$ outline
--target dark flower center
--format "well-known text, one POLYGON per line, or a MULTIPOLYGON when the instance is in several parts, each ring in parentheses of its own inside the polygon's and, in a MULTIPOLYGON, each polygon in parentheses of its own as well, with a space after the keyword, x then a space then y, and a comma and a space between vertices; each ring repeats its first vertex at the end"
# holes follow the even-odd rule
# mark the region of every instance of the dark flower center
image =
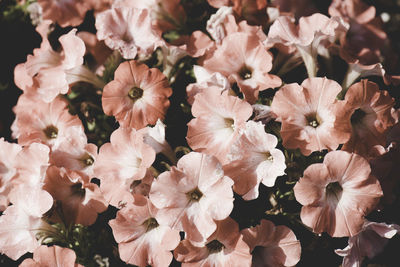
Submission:
POLYGON ((71 186, 72 195, 82 197, 82 198, 84 197, 86 192, 85 193, 85 189, 82 188, 82 183, 77 183, 71 186))
POLYGON ((154 218, 150 218, 145 221, 144 222, 142 225, 145 226, 146 230, 146 232, 148 232, 158 227, 159 225, 156 219, 154 218))
POLYGON ((201 191, 196 187, 195 189, 185 194, 188 196, 188 197, 190 201, 194 201, 196 202, 200 200, 203 195, 201 191))
POLYGON ((327 198, 333 198, 338 201, 341 197, 341 195, 343 191, 343 189, 339 182, 331 182, 333 183, 329 183, 326 187, 326 194, 327 198))
POLYGON ((273 157, 268 150, 265 154, 266 154, 266 156, 267 160, 272 162, 273 161, 273 157))
POLYGON ((224 119, 226 127, 228 128, 232 128, 234 131, 234 119, 230 118, 226 118, 224 119))
POLYGON ((53 139, 57 138, 58 134, 58 128, 53 125, 50 125, 46 127, 43 131, 44 132, 46 137, 49 139, 53 139))
POLYGON ((361 123, 362 119, 366 116, 366 111, 365 113, 362 109, 358 109, 354 111, 351 117, 351 124, 357 124, 361 123))
POLYGON ((143 90, 141 88, 137 87, 133 87, 133 89, 132 87, 128 93, 128 97, 134 102, 135 102, 143 96, 143 90))
POLYGON ((315 113, 314 113, 307 115, 306 118, 308 125, 314 127, 312 128, 317 128, 322 122, 321 118, 315 113))
POLYGON ((136 180, 132 182, 130 186, 130 192, 133 192, 135 188, 141 184, 141 180, 136 180))
POLYGON ((222 243, 217 240, 214 240, 206 244, 206 246, 210 254, 214 253, 218 253, 219 252, 225 247, 222 243))
POLYGON ((249 67, 245 65, 239 70, 239 76, 244 80, 246 80, 252 78, 252 69, 249 67))
POLYGON ((81 159, 81 163, 82 161, 84 165, 89 166, 93 165, 94 164, 94 160, 93 157, 92 157, 88 154, 86 153, 81 159))

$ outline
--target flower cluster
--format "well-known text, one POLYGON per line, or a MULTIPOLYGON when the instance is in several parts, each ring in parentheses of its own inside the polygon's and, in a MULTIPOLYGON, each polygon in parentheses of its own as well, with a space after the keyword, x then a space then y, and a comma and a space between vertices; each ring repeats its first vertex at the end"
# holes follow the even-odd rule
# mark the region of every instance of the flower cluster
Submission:
MULTIPOLYGON (((307 251, 308 241, 302 237, 311 233, 316 241, 323 234, 330 239, 348 237, 342 247, 334 247, 336 254, 343 257, 342 267, 359 266, 367 256, 370 260, 382 251, 386 242, 400 231, 399 221, 379 215, 398 200, 399 122, 399 111, 389 89, 400 80, 383 62, 390 59, 391 45, 375 8, 359 0, 333 0, 329 7, 329 14, 322 14, 314 6, 301 4, 308 1, 187 0, 36 0, 43 13, 36 30, 42 38, 41 45, 13 70, 15 83, 23 92, 14 108, 15 118, 11 128, 15 144, 0 138, 0 252, 15 260, 30 251, 34 258, 25 259, 20 266, 91 266, 95 255, 83 247, 94 242, 84 239, 84 232, 99 228, 110 235, 116 251, 108 253, 116 258, 107 260, 140 266, 169 266, 173 260, 184 266, 293 266, 302 260, 302 249, 307 251), (55 25, 66 28, 81 25, 87 16, 93 16, 92 33, 70 28, 50 39, 55 25), (76 228, 79 242, 69 243, 76 228)), ((106 255, 96 251, 100 259, 106 255)))

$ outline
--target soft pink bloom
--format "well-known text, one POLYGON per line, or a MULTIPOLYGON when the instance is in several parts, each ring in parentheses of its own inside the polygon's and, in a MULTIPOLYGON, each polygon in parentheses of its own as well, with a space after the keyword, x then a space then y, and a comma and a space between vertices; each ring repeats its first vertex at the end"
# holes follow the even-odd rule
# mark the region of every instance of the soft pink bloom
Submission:
POLYGON ((19 101, 15 109, 16 115, 16 121, 15 121, 17 132, 13 132, 13 136, 18 139, 18 143, 22 145, 27 145, 36 142, 40 142, 49 146, 53 151, 58 149, 63 143, 69 143, 86 144, 87 140, 83 126, 78 116, 69 114, 67 106, 68 105, 67 101, 59 97, 48 103, 36 101, 36 104, 29 104, 28 107, 24 105, 24 101, 19 101))
POLYGON ((310 16, 300 18, 298 24, 295 24, 295 18, 288 16, 279 16, 270 28, 268 35, 267 44, 268 45, 280 43, 286 46, 295 46, 302 57, 308 73, 309 77, 315 77, 317 73, 317 57, 318 53, 327 53, 326 49, 323 49, 321 42, 325 42, 326 45, 335 41, 335 39, 346 32, 348 28, 348 24, 338 17, 331 18, 319 13, 317 13, 310 16))
POLYGON ((90 178, 83 173, 68 171, 63 168, 58 168, 55 166, 51 166, 47 171, 46 180, 45 178, 43 189, 50 193, 57 202, 57 204, 62 212, 62 217, 59 219, 60 214, 54 214, 54 220, 61 219, 65 223, 69 224, 71 223, 75 224, 90 225, 94 223, 97 218, 97 214, 106 210, 108 206, 96 184, 90 182, 90 178))
POLYGON ((209 90, 196 95, 191 111, 194 117, 188 124, 187 142, 191 148, 197 151, 213 155, 223 164, 227 161, 226 156, 229 152, 232 144, 237 138, 241 129, 245 127, 245 123, 252 113, 251 105, 244 101, 236 97, 209 90))
POLYGON ((50 162, 54 165, 58 167, 63 167, 69 170, 75 171, 79 171, 84 173, 90 177, 94 177, 94 164, 96 160, 97 156, 97 152, 98 148, 95 144, 87 144, 85 145, 73 143, 64 143, 59 149, 51 153, 50 162))
POLYGON ((180 242, 179 246, 174 251, 174 255, 177 260, 182 262, 182 267, 211 266, 221 267, 226 266, 238 266, 242 267, 251 266, 251 259, 252 259, 248 245, 243 240, 243 236, 240 234, 238 224, 232 219, 229 217, 224 220, 215 222, 217 227, 214 233, 206 240, 201 244, 198 245, 192 244, 190 240, 186 239, 180 242))
POLYGON ((11 143, 4 141, 4 138, 0 138, 0 211, 4 211, 7 207, 9 203, 8 194, 12 187, 11 181, 15 177, 17 170, 15 165, 16 161, 17 154, 23 149, 20 145, 11 143))
POLYGON ((227 157, 230 162, 223 167, 226 174, 233 179, 235 183, 233 188, 235 192, 242 196, 246 201, 258 198, 258 188, 260 183, 270 187, 274 186, 277 177, 285 174, 284 170, 286 169, 285 158, 282 152, 275 148, 278 142, 277 138, 273 135, 266 133, 263 124, 252 121, 247 121, 246 127, 241 135, 233 144, 230 152, 227 157))
POLYGON ((297 183, 294 188, 295 197, 298 202, 303 205, 300 216, 304 224, 312 228, 315 233, 319 233, 326 232, 333 237, 353 236, 361 231, 365 216, 376 207, 380 198, 383 194, 379 182, 375 177, 371 175, 371 169, 368 162, 361 156, 343 151, 334 151, 328 153, 325 157, 323 163, 312 164, 304 171, 304 175, 297 183))
POLYGON ((387 91, 379 90, 378 85, 367 80, 363 80, 355 84, 350 87, 345 95, 347 120, 350 120, 352 129, 352 134, 350 140, 344 144, 342 150, 353 152, 368 157, 373 146, 379 145, 386 146, 386 139, 385 135, 392 125, 393 126, 398 120, 398 115, 393 107, 395 103, 393 98, 389 95, 387 91))
POLYGON ((101 180, 101 190, 103 193, 106 200, 112 205, 117 207, 123 198, 125 192, 129 194, 132 183, 145 177, 147 169, 151 166, 155 159, 155 151, 143 141, 143 134, 133 129, 120 128, 112 133, 110 140, 111 142, 103 145, 100 149, 99 154, 95 163, 95 176, 101 180))
POLYGON ((371 259, 378 254, 383 251, 384 247, 392 237, 400 232, 400 226, 395 224, 391 224, 371 222, 366 220, 362 228, 361 232, 354 236, 349 238, 348 246, 343 249, 336 249, 335 252, 340 256, 344 257, 342 265, 344 267, 357 267, 361 266, 364 258, 367 257, 371 259))
POLYGON ((268 73, 272 67, 272 55, 266 49, 257 36, 244 33, 232 33, 223 39, 222 44, 216 47, 216 49, 213 53, 209 53, 203 62, 203 67, 208 70, 214 72, 219 72, 228 78, 232 84, 236 82, 248 103, 255 103, 258 98, 259 91, 280 86, 282 82, 279 77, 268 73))
POLYGON ((107 46, 114 50, 119 50, 119 51, 125 59, 134 59, 138 53, 150 54, 162 43, 161 34, 152 24, 152 20, 148 9, 141 9, 129 7, 114 7, 101 13, 96 16, 96 21, 95 25, 97 30, 97 36, 99 40, 103 40, 107 46))
POLYGON ((27 252, 33 252, 40 244, 35 235, 49 226, 40 218, 53 206, 53 200, 50 194, 39 188, 34 188, 27 186, 22 186, 15 190, 14 190, 10 198, 13 205, 8 207, 0 218, 0 252, 15 260, 27 252))
POLYGON ((55 245, 48 247, 49 246, 42 245, 36 249, 33 253, 33 258, 29 258, 24 260, 18 267, 83 267, 82 265, 75 263, 76 259, 76 254, 72 249, 60 247, 55 245))
POLYGON ((277 120, 282 122, 281 134, 283 141, 283 146, 290 149, 299 148, 302 154, 308 155, 315 151, 320 151, 324 149, 335 150, 339 145, 344 143, 349 139, 351 130, 347 121, 343 117, 343 110, 345 102, 336 99, 337 94, 342 90, 341 86, 335 81, 324 78, 308 78, 300 85, 294 83, 283 86, 275 95, 271 106, 272 110, 277 116, 277 120))
POLYGON ((292 230, 285 226, 284 225, 276 226, 270 221, 262 219, 259 225, 242 230, 243 240, 248 244, 253 255, 252 266, 255 267, 295 266, 300 259, 301 253, 301 246, 292 230))
POLYGON ((177 166, 168 171, 161 174, 153 182, 149 196, 152 203, 159 209, 159 221, 172 227, 174 229, 186 231, 186 238, 194 242, 202 242, 210 236, 216 229, 216 224, 213 220, 222 220, 229 216, 233 208, 233 193, 232 188, 233 182, 229 177, 225 176, 221 165, 215 157, 195 152, 192 152, 182 157, 178 162, 177 166))
POLYGON ((174 249, 178 246, 180 239, 179 232, 170 228, 159 220, 159 215, 160 211, 145 197, 140 195, 135 195, 135 201, 118 211, 116 219, 110 220, 109 225, 111 226, 115 240, 118 244, 120 258, 127 263, 142 266, 169 266, 172 260, 172 254, 170 251, 174 249))
POLYGON ((43 9, 43 18, 47 20, 47 19, 58 23, 62 27, 72 26, 76 26, 80 25, 83 21, 86 13, 89 7, 84 0, 39 0, 37 1, 43 9))
POLYGON ((213 72, 209 71, 202 67, 197 65, 193 65, 193 71, 196 78, 196 83, 189 84, 186 89, 187 93, 187 100, 189 104, 193 105, 194 97, 199 93, 209 90, 216 91, 222 93, 222 92, 230 90, 230 84, 227 78, 218 72, 213 72))
POLYGON ((62 35, 59 39, 62 48, 61 52, 57 52, 52 49, 47 38, 48 30, 50 25, 49 21, 44 21, 37 27, 37 31, 41 34, 42 40, 41 48, 35 48, 32 55, 28 55, 26 62, 17 65, 14 71, 14 76, 15 84, 22 90, 33 98, 39 99, 46 102, 50 102, 60 94, 66 94, 69 90, 69 85, 78 81, 83 81, 90 82, 102 88, 102 84, 97 77, 82 65, 85 52, 85 47, 84 43, 80 38, 76 36, 76 29, 71 30, 68 34, 62 35))
POLYGON ((149 124, 154 125, 158 119, 163 119, 170 104, 168 97, 172 95, 172 90, 169 86, 168 80, 158 69, 154 68, 149 69, 146 65, 132 60, 124 62, 119 66, 115 72, 114 80, 107 84, 103 90, 102 103, 105 114, 115 116, 119 123, 124 127, 130 127, 138 129, 143 128, 149 124))

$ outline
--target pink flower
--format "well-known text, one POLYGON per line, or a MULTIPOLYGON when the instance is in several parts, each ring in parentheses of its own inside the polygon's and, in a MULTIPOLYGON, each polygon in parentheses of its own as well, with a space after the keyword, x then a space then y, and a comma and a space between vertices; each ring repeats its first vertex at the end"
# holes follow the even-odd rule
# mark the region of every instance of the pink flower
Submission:
POLYGON ((146 197, 139 195, 135 195, 135 201, 118 211, 116 219, 110 220, 109 224, 112 229, 114 237, 118 244, 119 252, 121 259, 127 263, 142 266, 168 266, 172 260, 172 254, 170 251, 174 249, 178 246, 180 239, 179 232, 162 223, 159 219, 159 211, 146 197))
POLYGON ((270 221, 262 219, 260 224, 255 227, 247 228, 241 231, 244 241, 248 244, 253 255, 252 265, 253 267, 270 266, 295 266, 300 259, 301 253, 301 246, 294 233, 287 227, 282 225, 276 226, 270 221))
POLYGON ((329 18, 322 14, 317 13, 310 16, 300 18, 298 24, 295 24, 295 19, 289 16, 281 16, 277 18, 270 28, 268 35, 267 44, 269 45, 277 43, 280 43, 286 46, 296 46, 297 50, 302 56, 309 77, 315 77, 317 73, 317 57, 318 53, 322 48, 321 41, 334 42, 334 39, 346 32, 349 25, 339 18, 337 17, 329 18))
POLYGON ((132 183, 141 179, 145 176, 147 169, 151 166, 155 159, 155 151, 148 145, 144 143, 142 134, 133 129, 120 128, 112 133, 110 140, 111 142, 103 145, 100 149, 99 154, 95 163, 95 176, 101 180, 101 190, 103 193, 106 200, 112 205, 117 207, 125 192, 129 194, 132 183))
POLYGON ((394 109, 394 99, 389 95, 387 91, 383 91, 379 90, 378 85, 367 80, 362 80, 349 88, 345 96, 347 120, 351 120, 352 134, 350 140, 344 144, 342 150, 356 153, 368 157, 372 147, 376 145, 386 145, 386 139, 385 135, 392 125, 393 126, 398 120, 398 115, 394 109))
POLYGON ((49 247, 44 245, 42 245, 36 249, 33 253, 33 259, 29 258, 24 260, 18 267, 53 267, 57 266, 83 267, 82 265, 75 263, 76 259, 76 254, 72 249, 60 247, 55 245, 49 247))
POLYGON ((277 116, 277 120, 282 122, 281 134, 283 141, 283 146, 290 149, 299 148, 304 155, 308 155, 315 151, 320 151, 324 149, 334 150, 349 139, 351 129, 347 121, 343 117, 343 110, 345 102, 336 100, 337 94, 342 90, 341 86, 334 81, 326 78, 308 78, 300 85, 294 83, 283 86, 275 95, 271 106, 272 110, 277 116))
POLYGON ((216 221, 217 227, 214 233, 200 245, 194 245, 190 240, 186 239, 180 242, 179 246, 174 251, 174 255, 177 260, 182 262, 182 267, 211 266, 251 266, 251 260, 252 258, 249 250, 249 246, 243 241, 243 237, 239 232, 238 224, 232 219, 229 217, 221 221, 216 221))
POLYGON ((129 7, 114 7, 101 13, 96 16, 96 21, 95 25, 97 30, 97 36, 99 40, 104 40, 107 46, 114 50, 119 50, 122 55, 125 59, 132 59, 136 57, 137 53, 151 54, 162 42, 161 33, 154 28, 148 9, 141 9, 129 7))
POLYGON ((154 125, 158 119, 163 119, 170 103, 168 99, 172 92, 167 79, 158 69, 154 68, 149 69, 146 65, 133 61, 128 61, 123 63, 116 69, 114 80, 109 83, 104 87, 102 99, 102 103, 104 111, 107 115, 114 115, 122 127, 130 127, 138 129, 143 128, 149 124, 154 125))
POLYGON ((90 225, 94 223, 97 218, 97 214, 106 210, 108 206, 96 184, 90 182, 90 178, 82 173, 69 171, 63 168, 59 168, 52 166, 47 170, 47 174, 43 188, 53 196, 62 211, 62 218, 57 218, 58 213, 53 215, 54 219, 57 220, 61 219, 65 223, 69 224, 71 223, 75 224, 90 225))
POLYGON ((232 144, 237 138, 241 129, 244 128, 246 120, 252 115, 252 107, 246 102, 236 97, 208 90, 196 95, 194 103, 191 110, 194 117, 188 124, 187 142, 192 149, 215 156, 223 165, 227 161, 226 157, 230 150, 232 144))
POLYGON ((259 91, 280 86, 282 80, 277 76, 268 74, 272 67, 272 56, 262 44, 257 36, 244 33, 232 33, 223 39, 222 43, 213 53, 209 53, 203 63, 204 68, 213 72, 219 72, 228 78, 231 83, 236 82, 243 93, 246 100, 250 103, 255 103, 258 98, 259 91))
POLYGON ((58 23, 62 27, 72 26, 76 26, 80 25, 83 21, 86 13, 89 8, 85 1, 79 0, 38 0, 38 4, 39 3, 43 10, 43 19, 48 19, 58 23))
POLYGON ((367 161, 361 156, 342 151, 334 151, 328 153, 325 157, 323 163, 313 164, 306 169, 303 176, 297 183, 294 188, 295 197, 298 202, 303 205, 300 216, 304 224, 312 228, 315 233, 325 232, 334 237, 353 236, 361 231, 365 216, 374 209, 382 195, 382 191, 378 181, 374 176, 370 175, 371 170, 367 161))
POLYGON ((393 224, 380 223, 365 221, 362 228, 361 232, 354 236, 349 238, 348 246, 343 249, 336 249, 335 252, 340 256, 344 257, 343 261, 342 266, 345 267, 361 266, 363 259, 367 257, 371 259, 378 254, 383 251, 384 247, 387 243, 392 237, 400 232, 400 226, 393 224))
POLYGON ((15 260, 27 252, 34 252, 32 251, 41 245, 36 238, 36 234, 45 229, 48 225, 40 218, 53 206, 53 200, 50 194, 45 191, 38 188, 34 188, 27 186, 22 186, 15 190, 14 190, 10 197, 10 199, 13 205, 8 207, 0 218, 0 252, 15 260))
POLYGON ((27 61, 16 66, 14 72, 16 85, 32 98, 38 99, 47 102, 51 102, 60 94, 66 94, 69 90, 69 85, 79 81, 83 81, 91 83, 98 87, 102 88, 104 83, 83 65, 83 57, 85 53, 85 46, 82 40, 76 36, 76 29, 71 30, 68 34, 62 35, 59 39, 62 48, 61 52, 55 52, 51 47, 47 39, 48 29, 50 25, 49 21, 45 21, 37 27, 37 31, 41 34, 42 40, 41 48, 34 49, 33 55, 28 55, 27 61))
POLYGON ((274 186, 275 181, 277 177, 285 174, 284 170, 286 169, 285 158, 282 152, 275 148, 278 142, 277 138, 273 135, 266 133, 263 124, 252 121, 248 121, 244 130, 240 137, 233 144, 230 152, 227 157, 231 161, 223 167, 226 174, 233 179, 235 183, 233 189, 246 200, 256 199, 258 196, 258 187, 261 182, 265 185, 270 187, 274 186))
POLYGON ((49 103, 39 102, 29 104, 29 110, 23 101, 19 101, 15 109, 16 113, 16 124, 18 131, 13 133, 14 137, 18 138, 18 143, 22 145, 27 145, 36 142, 40 142, 49 146, 53 151, 58 149, 63 143, 69 143, 74 142, 78 144, 86 144, 86 136, 80 119, 76 116, 70 115, 67 108, 67 101, 60 97, 49 103))
POLYGON ((194 242, 202 242, 210 236, 216 229, 216 224, 213 220, 223 220, 229 215, 233 208, 233 193, 232 188, 233 182, 229 177, 225 176, 221 165, 215 157, 195 152, 191 152, 180 159, 177 164, 177 167, 172 167, 171 171, 164 172, 153 182, 149 196, 152 203, 159 209, 159 221, 172 227, 174 229, 186 231, 186 238, 194 242))

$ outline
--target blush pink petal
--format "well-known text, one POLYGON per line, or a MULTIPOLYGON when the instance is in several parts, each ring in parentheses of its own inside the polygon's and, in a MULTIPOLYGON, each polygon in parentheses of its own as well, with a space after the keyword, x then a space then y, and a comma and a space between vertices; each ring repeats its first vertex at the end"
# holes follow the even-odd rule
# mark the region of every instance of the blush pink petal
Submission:
POLYGON ((271 107, 272 111, 277 115, 277 120, 282 122, 281 136, 285 147, 291 149, 299 148, 302 154, 308 155, 315 151, 320 151, 324 149, 334 150, 349 139, 351 130, 348 121, 342 118, 342 114, 345 102, 336 100, 336 96, 342 89, 340 85, 335 81, 324 78, 308 78, 300 85, 294 83, 283 86, 276 94, 273 100, 271 107), (315 123, 314 127, 311 123, 315 123))
POLYGON ((95 165, 94 170, 95 176, 101 180, 101 190, 103 193, 106 200, 112 205, 117 207, 125 194, 125 192, 129 194, 131 184, 136 180, 140 180, 145 176, 147 169, 151 166, 155 159, 155 152, 152 147, 144 143, 143 138, 143 134, 138 132, 134 129, 119 128, 111 134, 110 142, 103 145, 100 149, 95 165), (118 188, 125 189, 123 190, 115 190, 118 188))
POLYGON ((42 8, 43 12, 43 19, 48 19, 58 23, 62 27, 72 26, 76 26, 80 25, 83 21, 85 14, 89 7, 84 1, 80 0, 38 0, 38 2, 42 8))
POLYGON ((270 266, 295 266, 300 259, 301 253, 301 246, 292 230, 285 226, 276 226, 270 221, 263 219, 260 224, 255 227, 247 228, 241 231, 244 237, 243 239, 249 246, 253 254, 253 267, 270 266))
POLYGON ((245 126, 245 121, 252 115, 252 108, 248 103, 236 97, 223 94, 213 91, 206 91, 196 95, 194 103, 192 107, 192 113, 195 118, 188 123, 188 131, 186 139, 190 147, 196 151, 213 155, 222 163, 226 162, 226 156, 229 151, 232 144, 239 135, 239 131, 245 126))
POLYGON ((142 266, 150 265, 155 266, 168 266, 172 260, 172 253, 169 251, 176 248, 180 240, 179 232, 161 223, 158 217, 159 210, 153 206, 151 202, 146 197, 139 195, 135 195, 135 199, 134 203, 130 203, 119 211, 118 210, 117 217, 109 222, 116 240, 119 244, 119 251, 121 259, 127 263, 142 266), (150 219, 154 220, 156 224, 149 229, 146 223, 150 219))
POLYGON ((318 233, 325 232, 334 237, 353 236, 360 232, 364 221, 364 217, 376 207, 382 194, 382 191, 378 181, 374 176, 370 175, 370 167, 367 161, 361 156, 342 151, 334 151, 328 153, 325 157, 323 163, 310 165, 304 172, 304 175, 295 186, 294 191, 296 199, 303 207, 300 215, 303 223, 312 228, 314 232, 318 233))
POLYGON ((244 200, 250 200, 258 197, 258 187, 261 182, 267 186, 272 187, 275 183, 277 177, 285 174, 284 170, 286 169, 285 158, 282 152, 275 148, 277 144, 277 138, 274 136, 265 132, 263 124, 252 121, 248 121, 244 130, 238 139, 234 142, 228 155, 229 163, 224 166, 224 170, 228 176, 232 178, 235 183, 233 188, 236 193, 243 196, 244 200))
POLYGON ((178 162, 177 167, 172 167, 171 171, 164 172, 153 182, 149 196, 153 204, 160 209, 159 216, 160 222, 169 225, 174 229, 185 231, 187 238, 193 242, 202 242, 210 236, 215 231, 216 227, 214 220, 220 220, 224 219, 229 215, 233 208, 233 193, 232 189, 233 181, 224 175, 221 165, 215 157, 195 152, 191 152, 181 158, 178 162), (195 199, 191 198, 194 193, 197 198, 195 199))
POLYGON ((48 247, 49 246, 42 245, 36 249, 33 253, 33 259, 25 259, 18 267, 68 267, 66 266, 75 267, 83 267, 82 265, 75 263, 76 259, 76 254, 72 249, 66 248, 61 247, 56 245, 48 247))
POLYGON ((154 68, 149 69, 146 65, 135 61, 125 61, 117 69, 114 76, 114 80, 109 83, 104 87, 102 99, 102 104, 105 114, 115 116, 119 123, 124 127, 131 127, 137 129, 145 128, 148 124, 154 125, 158 119, 163 119, 170 104, 168 97, 172 95, 172 90, 169 86, 168 80, 158 69, 154 68), (130 89, 137 90, 141 90, 142 95, 134 99, 129 97, 130 89))

